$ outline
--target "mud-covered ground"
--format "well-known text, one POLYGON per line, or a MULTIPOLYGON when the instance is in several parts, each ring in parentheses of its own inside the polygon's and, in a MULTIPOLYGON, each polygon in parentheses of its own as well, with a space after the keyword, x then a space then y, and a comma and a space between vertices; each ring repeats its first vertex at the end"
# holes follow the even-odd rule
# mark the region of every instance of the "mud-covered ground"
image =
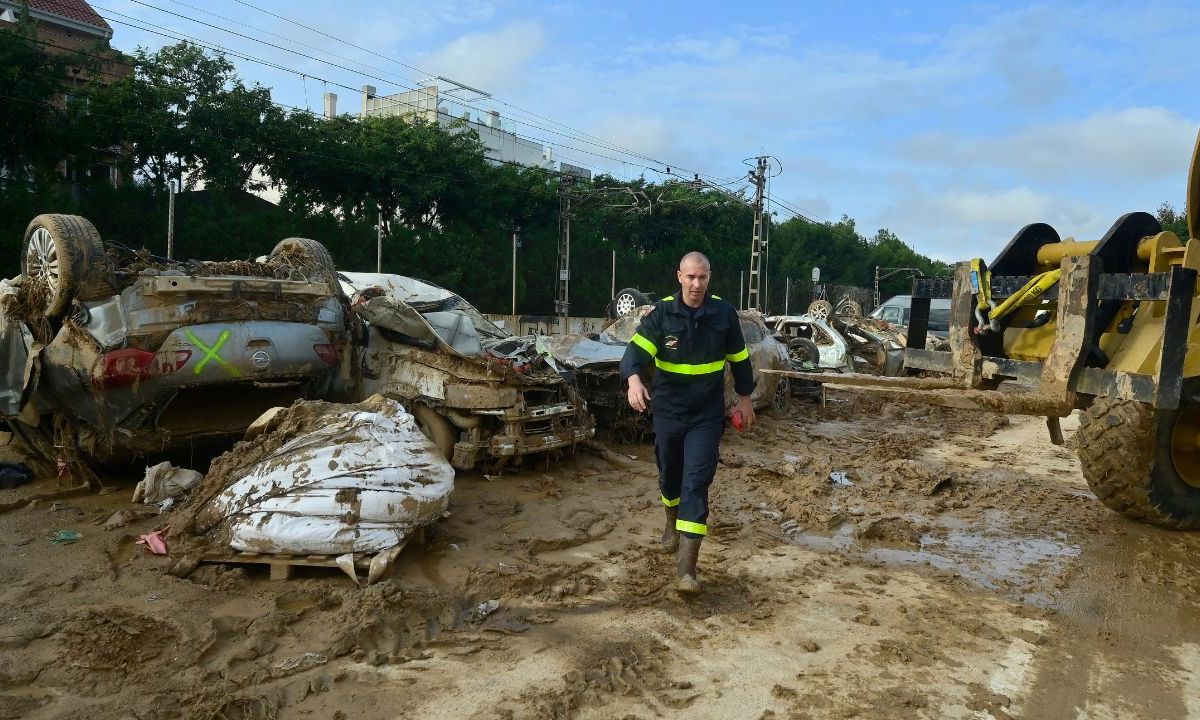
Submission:
POLYGON ((651 549, 662 518, 649 445, 626 446, 500 477, 461 473, 451 509, 423 544, 407 547, 391 580, 360 590, 336 570, 306 569, 287 582, 271 582, 263 568, 204 565, 186 580, 165 574, 168 559, 148 554, 133 540, 162 521, 149 516, 107 531, 101 523, 129 505, 133 476, 112 492, 25 502, 56 490, 52 479, 0 494, 0 597, 0 718, 895 718, 1200 718, 1200 535, 1165 532, 1126 521, 1102 508, 1084 485, 1073 453, 1074 422, 1065 421, 1066 448, 1049 445, 1042 420, 950 411, 838 396, 825 408, 808 404, 787 417, 764 416, 751 434, 727 434, 713 495, 712 533, 700 555, 704 596, 687 602, 673 593, 673 561, 651 549), (79 531, 78 543, 51 544, 57 530, 79 531))

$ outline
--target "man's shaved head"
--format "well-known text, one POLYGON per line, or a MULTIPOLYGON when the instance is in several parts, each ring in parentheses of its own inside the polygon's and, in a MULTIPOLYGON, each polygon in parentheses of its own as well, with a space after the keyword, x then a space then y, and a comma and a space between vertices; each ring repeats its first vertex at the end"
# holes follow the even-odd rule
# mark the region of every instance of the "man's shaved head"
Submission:
POLYGON ((708 258, 699 252, 694 251, 688 253, 681 259, 677 276, 681 289, 681 298, 685 304, 691 307, 698 307, 703 303, 711 277, 711 266, 708 258))
POLYGON ((696 264, 702 266, 703 268, 711 270, 711 264, 708 258, 703 254, 697 251, 693 251, 684 255, 679 264, 679 270, 683 270, 686 264, 696 264))

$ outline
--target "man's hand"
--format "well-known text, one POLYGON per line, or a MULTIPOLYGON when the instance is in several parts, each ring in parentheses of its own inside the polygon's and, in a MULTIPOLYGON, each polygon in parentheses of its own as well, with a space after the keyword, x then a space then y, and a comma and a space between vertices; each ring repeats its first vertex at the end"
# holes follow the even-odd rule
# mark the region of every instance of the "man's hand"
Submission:
POLYGON ((640 413, 645 412, 651 399, 650 394, 637 374, 629 376, 628 383, 627 399, 630 406, 636 411, 640 413))
POLYGON ((741 413, 743 425, 742 431, 749 430, 754 423, 756 418, 750 396, 740 396, 736 406, 736 410, 741 413))

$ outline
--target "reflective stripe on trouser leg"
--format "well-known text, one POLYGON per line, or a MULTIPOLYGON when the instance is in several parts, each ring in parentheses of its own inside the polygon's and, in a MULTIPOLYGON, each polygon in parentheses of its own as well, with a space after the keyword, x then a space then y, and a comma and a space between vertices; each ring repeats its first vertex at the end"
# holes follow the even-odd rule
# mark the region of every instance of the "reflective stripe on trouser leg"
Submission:
POLYGON ((687 427, 683 440, 683 477, 681 499, 676 526, 677 530, 691 537, 702 537, 708 534, 707 521, 709 512, 708 493, 717 468, 720 440, 724 430, 724 423, 722 418, 687 427))
POLYGON ((686 427, 681 424, 667 420, 660 420, 658 416, 653 416, 653 424, 655 432, 655 458, 659 473, 660 494, 665 507, 677 507, 681 501, 683 473, 683 440, 686 427))

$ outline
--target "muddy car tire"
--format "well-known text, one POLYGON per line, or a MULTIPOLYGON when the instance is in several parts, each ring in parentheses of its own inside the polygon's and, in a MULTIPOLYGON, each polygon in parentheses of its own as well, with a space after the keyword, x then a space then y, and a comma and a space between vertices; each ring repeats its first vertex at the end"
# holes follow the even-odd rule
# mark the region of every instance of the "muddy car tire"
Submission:
POLYGON ((649 299, 645 294, 634 288, 625 288, 613 296, 611 308, 613 318, 621 317, 631 312, 638 307, 644 305, 649 304, 649 299))
POLYGON ((99 234, 91 222, 80 216, 57 214, 42 214, 31 220, 24 236, 23 251, 20 264, 22 275, 43 281, 49 290, 42 310, 48 319, 56 320, 65 315, 75 300, 86 301, 104 299, 116 294, 114 270, 99 234))
POLYGON ((820 361, 820 352, 818 346, 812 341, 806 338, 794 338, 788 341, 789 356, 795 361, 802 362, 806 360, 819 367, 820 361))
POLYGON ((1108 508, 1134 519, 1169 529, 1186 530, 1200 529, 1200 448, 1196 447, 1196 426, 1200 418, 1200 405, 1187 405, 1177 410, 1156 410, 1146 403, 1100 397, 1083 414, 1079 431, 1079 455, 1082 471, 1093 492, 1108 508))
POLYGON ((454 446, 457 441, 459 433, 449 421, 434 409, 426 405, 415 403, 413 407, 412 413, 419 429, 423 435, 431 441, 437 449, 441 453, 449 460, 453 457, 454 446))
POLYGON ((838 317, 854 319, 863 317, 862 305, 856 301, 848 300, 839 304, 836 313, 838 317))
POLYGON ((301 260, 300 270, 310 279, 327 283, 336 294, 342 294, 340 283, 337 276, 336 266, 329 251, 322 243, 308 238, 292 237, 280 241, 271 252, 272 257, 287 253, 297 255, 301 260))
POLYGON ((831 303, 825 300, 816 300, 811 302, 807 309, 807 314, 812 317, 822 320, 827 320, 834 315, 834 309, 831 303))

